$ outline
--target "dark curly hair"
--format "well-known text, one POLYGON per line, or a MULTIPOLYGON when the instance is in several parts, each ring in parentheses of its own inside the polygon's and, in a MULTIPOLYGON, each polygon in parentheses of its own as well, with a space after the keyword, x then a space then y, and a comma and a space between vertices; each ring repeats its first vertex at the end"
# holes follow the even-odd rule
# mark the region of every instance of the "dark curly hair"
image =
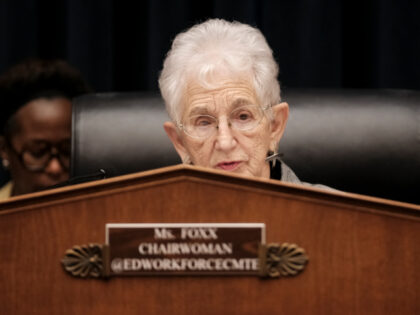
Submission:
POLYGON ((13 66, 0 76, 0 133, 6 133, 9 120, 18 109, 32 100, 43 97, 47 98, 62 97, 71 99, 75 97, 92 91, 80 72, 63 60, 53 60, 29 59, 13 66))

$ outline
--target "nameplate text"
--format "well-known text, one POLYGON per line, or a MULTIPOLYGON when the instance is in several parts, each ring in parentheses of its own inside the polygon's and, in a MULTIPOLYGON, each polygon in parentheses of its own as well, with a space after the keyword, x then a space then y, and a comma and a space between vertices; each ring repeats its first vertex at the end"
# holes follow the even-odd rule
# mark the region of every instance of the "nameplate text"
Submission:
POLYGON ((259 261, 259 246, 265 243, 265 225, 261 223, 225 223, 217 224, 213 223, 205 224, 178 223, 174 224, 126 224, 108 223, 106 227, 106 243, 109 247, 110 276, 178 275, 258 275, 260 270, 259 261))

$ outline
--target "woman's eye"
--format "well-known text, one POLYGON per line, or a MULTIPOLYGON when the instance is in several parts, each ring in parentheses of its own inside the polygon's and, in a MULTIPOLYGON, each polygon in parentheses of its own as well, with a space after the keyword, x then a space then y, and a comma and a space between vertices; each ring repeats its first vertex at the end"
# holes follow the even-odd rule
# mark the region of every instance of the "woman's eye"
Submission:
POLYGON ((69 141, 65 141, 67 142, 64 142, 57 147, 60 153, 66 155, 70 155, 71 149, 71 143, 69 141))
POLYGON ((48 150, 44 148, 42 149, 33 149, 28 152, 34 157, 41 157, 45 155, 46 153, 47 155, 48 150))
POLYGON ((199 117, 201 118, 197 118, 194 125, 200 127, 204 127, 208 126, 212 124, 212 120, 207 117, 199 117))
POLYGON ((242 120, 246 120, 252 117, 251 116, 251 115, 247 113, 242 113, 239 115, 239 119, 242 120))
POLYGON ((237 113, 236 114, 234 119, 241 122, 245 122, 251 120, 252 120, 253 117, 251 113, 250 112, 246 112, 242 111, 237 113))

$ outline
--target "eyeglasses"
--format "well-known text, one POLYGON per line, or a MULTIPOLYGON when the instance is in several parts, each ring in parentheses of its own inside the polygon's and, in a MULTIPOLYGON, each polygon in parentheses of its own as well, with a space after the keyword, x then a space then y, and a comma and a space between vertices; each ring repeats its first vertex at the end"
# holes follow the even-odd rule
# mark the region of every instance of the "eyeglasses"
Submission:
MULTIPOLYGON (((233 110, 228 117, 228 125, 233 129, 239 131, 250 131, 259 125, 265 114, 264 113, 267 109, 271 109, 270 105, 263 107, 256 105, 244 105, 233 110)), ((219 119, 210 115, 198 115, 194 115, 189 117, 183 122, 177 125, 188 135, 194 138, 201 139, 210 137, 218 131, 219 127, 219 119)))
POLYGON ((43 141, 36 142, 31 144, 27 147, 22 150, 22 152, 17 152, 9 141, 9 146, 15 153, 18 157, 22 164, 28 171, 35 172, 41 172, 45 170, 45 169, 53 158, 57 158, 59 162, 63 169, 67 171, 69 169, 70 159, 70 141, 66 140, 54 145, 50 143, 43 141))

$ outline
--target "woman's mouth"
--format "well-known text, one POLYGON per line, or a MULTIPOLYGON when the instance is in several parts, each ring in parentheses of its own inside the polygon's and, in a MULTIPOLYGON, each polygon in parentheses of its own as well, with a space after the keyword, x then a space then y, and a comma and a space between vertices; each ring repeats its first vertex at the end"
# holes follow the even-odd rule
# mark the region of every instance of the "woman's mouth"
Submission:
POLYGON ((219 168, 228 171, 232 171, 238 168, 241 163, 240 161, 233 161, 229 162, 222 162, 217 164, 217 168, 219 168))

